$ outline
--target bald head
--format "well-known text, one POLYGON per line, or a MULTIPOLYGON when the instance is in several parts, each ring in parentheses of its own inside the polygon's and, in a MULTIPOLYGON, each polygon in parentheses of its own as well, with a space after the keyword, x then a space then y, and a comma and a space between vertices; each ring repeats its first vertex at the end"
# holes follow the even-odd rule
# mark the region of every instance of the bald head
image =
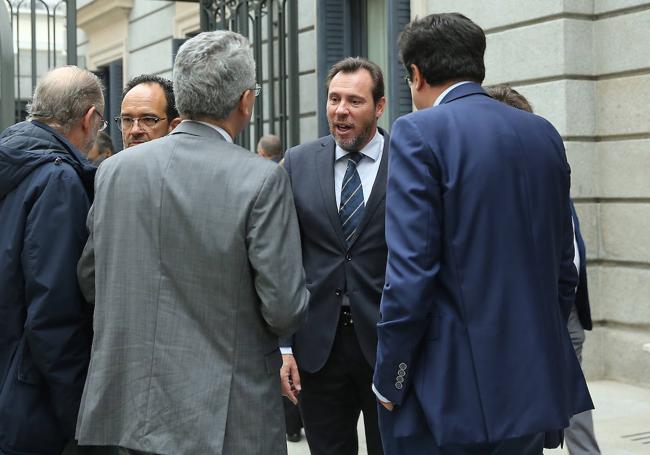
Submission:
POLYGON ((275 135, 265 135, 260 138, 257 147, 257 151, 259 155, 265 158, 274 160, 275 161, 279 161, 282 157, 282 146, 281 141, 279 137, 275 135))
POLYGON ((32 101, 28 107, 29 118, 46 124, 66 134, 78 123, 90 107, 94 106, 99 113, 103 112, 104 102, 101 83, 97 76, 86 70, 73 66, 64 66, 48 72, 42 77, 35 90, 32 101))

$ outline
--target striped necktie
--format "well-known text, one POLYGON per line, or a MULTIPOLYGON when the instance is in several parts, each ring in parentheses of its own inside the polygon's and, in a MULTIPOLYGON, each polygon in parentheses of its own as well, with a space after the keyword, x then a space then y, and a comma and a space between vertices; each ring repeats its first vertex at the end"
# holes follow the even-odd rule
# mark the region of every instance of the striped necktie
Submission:
POLYGON ((342 186, 340 202, 339 215, 343 231, 348 246, 354 238, 358 227, 362 218, 364 209, 364 201, 363 190, 361 180, 357 171, 357 166, 363 156, 360 152, 348 152, 347 157, 348 163, 342 186))

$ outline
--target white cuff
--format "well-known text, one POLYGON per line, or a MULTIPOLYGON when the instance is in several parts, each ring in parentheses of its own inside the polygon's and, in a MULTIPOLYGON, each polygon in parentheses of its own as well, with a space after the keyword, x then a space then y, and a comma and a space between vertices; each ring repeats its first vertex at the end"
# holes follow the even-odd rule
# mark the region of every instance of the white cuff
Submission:
POLYGON ((282 355, 293 355, 291 347, 280 347, 280 351, 282 355))
POLYGON ((375 394, 379 400, 385 403, 391 403, 390 400, 387 399, 379 393, 374 384, 372 384, 372 389, 375 394))

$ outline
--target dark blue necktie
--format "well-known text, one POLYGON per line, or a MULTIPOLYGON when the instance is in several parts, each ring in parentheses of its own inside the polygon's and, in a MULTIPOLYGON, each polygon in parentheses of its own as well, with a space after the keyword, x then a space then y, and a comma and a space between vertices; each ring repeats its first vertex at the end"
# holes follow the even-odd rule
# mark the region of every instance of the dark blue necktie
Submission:
POLYGON ((343 231, 348 246, 354 238, 357 229, 363 216, 364 206, 364 201, 363 190, 360 177, 357 171, 357 166, 363 155, 358 152, 349 152, 346 156, 348 161, 345 175, 343 181, 341 192, 339 215, 343 231))

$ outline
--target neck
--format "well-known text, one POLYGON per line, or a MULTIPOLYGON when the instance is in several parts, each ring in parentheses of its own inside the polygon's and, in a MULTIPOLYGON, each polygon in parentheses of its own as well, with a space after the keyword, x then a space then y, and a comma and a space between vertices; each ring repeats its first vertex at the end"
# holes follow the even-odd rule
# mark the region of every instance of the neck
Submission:
POLYGON ((80 152, 85 156, 89 150, 84 150, 87 145, 87 141, 86 137, 81 129, 77 127, 73 127, 69 132, 65 133, 55 128, 56 131, 63 136, 80 152))
POLYGON ((202 122, 210 124, 218 127, 224 129, 229 135, 233 140, 241 130, 231 118, 231 117, 224 119, 217 120, 213 118, 205 116, 201 116, 190 118, 183 116, 180 117, 184 120, 193 120, 202 122))

